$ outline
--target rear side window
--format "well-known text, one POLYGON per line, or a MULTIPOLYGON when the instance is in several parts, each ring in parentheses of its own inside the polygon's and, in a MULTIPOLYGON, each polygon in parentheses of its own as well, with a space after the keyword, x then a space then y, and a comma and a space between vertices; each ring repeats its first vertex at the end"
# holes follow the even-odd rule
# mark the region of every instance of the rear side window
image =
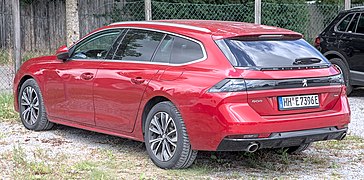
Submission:
POLYGON ((200 44, 191 40, 171 35, 167 35, 162 42, 156 53, 155 57, 154 58, 154 62, 159 62, 175 64, 182 64, 186 63, 203 58, 204 56, 202 48, 200 44))
POLYGON ((268 40, 252 41, 248 41, 229 39, 222 40, 217 40, 216 42, 227 58, 233 66, 240 67, 259 67, 263 68, 282 67, 292 67, 296 66, 298 61, 314 59, 314 61, 319 61, 312 65, 325 65, 329 64, 327 59, 319 52, 313 47, 304 40, 303 39, 293 40, 268 40))
POLYGON ((353 14, 350 14, 348 15, 341 21, 340 22, 337 26, 337 30, 340 31, 346 31, 347 27, 351 20, 353 16, 353 14))
POLYGON ((150 61, 153 55, 161 40, 163 39, 164 35, 163 33, 145 30, 138 30, 134 29, 128 31, 118 48, 113 58, 114 60, 118 60, 141 61, 150 61))
POLYGON ((348 26, 347 32, 355 32, 356 30, 357 25, 360 14, 358 12, 354 17, 350 23, 349 28, 348 26))
POLYGON ((364 13, 362 13, 359 20, 357 28, 356 33, 359 33, 364 34, 364 13))

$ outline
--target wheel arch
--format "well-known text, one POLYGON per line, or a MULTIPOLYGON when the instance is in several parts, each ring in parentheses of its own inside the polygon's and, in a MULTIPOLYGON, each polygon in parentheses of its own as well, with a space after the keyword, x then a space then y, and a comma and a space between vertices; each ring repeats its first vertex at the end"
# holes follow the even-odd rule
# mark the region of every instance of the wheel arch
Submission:
POLYGON ((340 52, 334 51, 328 51, 323 54, 328 60, 335 58, 339 58, 342 59, 349 69, 350 67, 348 61, 347 63, 347 58, 342 54, 340 52))
POLYGON ((27 74, 28 75, 24 75, 20 80, 17 87, 17 93, 21 92, 20 91, 20 89, 22 85, 26 80, 31 79, 36 79, 32 76, 27 74))
POLYGON ((19 105, 18 103, 19 99, 18 99, 21 87, 26 80, 31 79, 35 79, 33 80, 37 81, 34 77, 28 74, 27 74, 23 76, 22 77, 17 84, 16 88, 16 92, 15 93, 17 94, 14 94, 14 107, 16 111, 19 111, 19 105))
POLYGON ((143 109, 142 115, 142 119, 141 123, 142 131, 143 135, 145 133, 145 129, 144 131, 146 119, 148 115, 148 114, 153 107, 155 105, 160 102, 167 101, 169 101, 173 103, 170 99, 164 96, 158 95, 160 96, 155 96, 149 99, 145 105, 143 109))

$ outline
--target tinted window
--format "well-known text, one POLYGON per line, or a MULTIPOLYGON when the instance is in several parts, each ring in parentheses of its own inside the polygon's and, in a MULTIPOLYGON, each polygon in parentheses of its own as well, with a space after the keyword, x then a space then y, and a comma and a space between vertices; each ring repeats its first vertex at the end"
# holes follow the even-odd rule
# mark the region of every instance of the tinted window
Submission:
POLYGON ((120 60, 143 61, 150 61, 152 57, 154 52, 162 39, 165 35, 162 33, 144 30, 129 30, 125 36, 122 42, 119 46, 117 50, 113 59, 120 60))
POLYGON ((357 28, 356 33, 360 33, 364 34, 364 14, 361 14, 357 28))
POLYGON ((220 48, 232 64, 232 65, 240 67, 280 67, 293 66, 295 61, 298 59, 307 58, 316 58, 321 60, 320 64, 321 63, 327 64, 328 62, 326 58, 322 56, 322 54, 304 40, 303 39, 295 40, 281 40, 259 41, 250 41, 234 40, 226 39, 216 41, 220 48))
POLYGON ((348 26, 347 32, 355 32, 356 30, 357 25, 359 17, 359 13, 356 13, 354 17, 350 23, 349 28, 348 26))
POLYGON ((203 51, 201 46, 196 42, 183 38, 175 36, 169 35, 167 35, 161 44, 155 56, 154 61, 158 62, 162 62, 176 64, 181 64, 186 63, 203 58, 203 51))
POLYGON ((115 31, 111 31, 99 33, 90 37, 79 43, 76 47, 72 56, 70 57, 73 59, 102 59, 104 58, 116 39, 120 32, 121 31, 117 30, 115 31))
POLYGON ((128 30, 122 29, 121 28, 121 32, 117 39, 115 40, 114 44, 110 49, 107 55, 106 55, 105 59, 112 59, 115 52, 119 46, 119 45, 123 39, 123 38, 125 35, 127 31, 128 30))
POLYGON ((173 46, 171 57, 171 63, 180 64, 189 62, 195 60, 203 58, 203 53, 201 47, 198 43, 194 42, 193 41, 178 37, 174 37, 174 41, 173 46))
POLYGON ((174 38, 169 35, 167 35, 164 39, 159 47, 153 60, 153 61, 158 62, 169 63, 170 61, 172 50, 173 45, 174 41, 174 38))
POLYGON ((351 20, 353 16, 353 14, 351 14, 345 17, 344 18, 337 27, 337 30, 340 31, 346 31, 347 27, 351 20))

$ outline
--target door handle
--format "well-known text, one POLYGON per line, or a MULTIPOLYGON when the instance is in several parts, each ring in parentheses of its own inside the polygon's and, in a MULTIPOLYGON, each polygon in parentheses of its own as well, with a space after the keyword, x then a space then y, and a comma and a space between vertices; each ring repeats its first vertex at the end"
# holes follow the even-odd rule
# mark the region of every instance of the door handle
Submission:
POLYGON ((89 72, 85 72, 87 73, 82 73, 80 77, 82 78, 80 79, 86 80, 90 80, 94 78, 94 74, 89 72))
POLYGON ((134 84, 141 84, 145 82, 145 81, 146 80, 141 77, 134 77, 136 78, 131 78, 131 82, 134 84))

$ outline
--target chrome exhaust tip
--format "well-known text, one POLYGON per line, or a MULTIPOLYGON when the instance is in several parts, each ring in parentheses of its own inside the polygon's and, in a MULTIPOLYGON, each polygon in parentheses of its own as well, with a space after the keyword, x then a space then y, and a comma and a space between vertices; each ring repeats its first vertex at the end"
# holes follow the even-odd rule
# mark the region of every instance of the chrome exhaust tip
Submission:
POLYGON ((259 149, 259 145, 257 143, 253 142, 254 143, 250 143, 247 148, 247 151, 252 153, 258 150, 259 149))
POLYGON ((346 137, 347 133, 343 133, 340 137, 339 140, 342 140, 346 137))

